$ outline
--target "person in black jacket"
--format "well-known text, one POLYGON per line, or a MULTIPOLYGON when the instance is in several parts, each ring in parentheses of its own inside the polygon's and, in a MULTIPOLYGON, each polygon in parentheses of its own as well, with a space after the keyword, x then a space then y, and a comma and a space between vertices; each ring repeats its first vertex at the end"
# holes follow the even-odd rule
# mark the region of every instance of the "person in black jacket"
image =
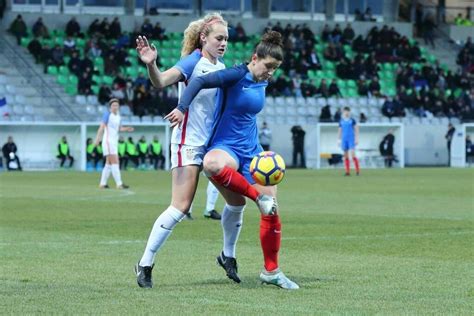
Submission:
POLYGON ((395 138, 393 134, 393 130, 389 130, 388 134, 384 136, 384 137, 379 146, 380 153, 384 158, 385 166, 389 168, 391 168, 394 160, 395 160, 393 149, 395 138))
POLYGON ((451 145, 452 139, 454 135, 455 131, 455 127, 450 123, 448 125, 448 130, 445 136, 446 141, 447 140, 448 158, 448 166, 450 166, 451 156, 451 145))
POLYGON ((293 162, 292 166, 297 167, 306 168, 305 156, 304 147, 305 132, 300 125, 296 125, 291 128, 291 129, 293 144, 293 162), (297 159, 298 153, 300 156, 300 160, 301 164, 297 166, 297 159))
POLYGON ((12 136, 9 136, 7 141, 2 148, 2 152, 4 157, 6 160, 6 164, 7 168, 10 172, 12 170, 17 170, 22 171, 22 169, 19 158, 16 153, 17 153, 17 147, 13 140, 12 136), (14 162, 15 162, 17 166, 16 168, 9 163, 14 162))

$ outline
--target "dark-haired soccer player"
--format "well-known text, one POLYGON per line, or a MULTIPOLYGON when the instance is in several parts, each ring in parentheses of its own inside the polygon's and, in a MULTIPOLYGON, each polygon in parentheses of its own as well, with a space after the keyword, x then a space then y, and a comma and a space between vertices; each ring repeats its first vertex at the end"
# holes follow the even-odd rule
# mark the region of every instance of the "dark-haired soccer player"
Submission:
POLYGON ((344 153, 345 175, 348 176, 350 175, 350 164, 349 151, 352 157, 357 175, 360 173, 359 162, 355 154, 355 147, 358 143, 359 133, 359 128, 355 120, 351 116, 350 108, 344 106, 342 116, 339 122, 338 140, 344 153))

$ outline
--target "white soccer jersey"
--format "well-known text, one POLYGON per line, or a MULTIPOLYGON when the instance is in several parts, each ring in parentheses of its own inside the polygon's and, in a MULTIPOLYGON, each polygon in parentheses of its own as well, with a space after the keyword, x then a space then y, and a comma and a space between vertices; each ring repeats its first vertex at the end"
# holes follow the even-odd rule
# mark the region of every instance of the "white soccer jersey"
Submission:
MULTIPOLYGON (((200 91, 193 101, 189 109, 186 113, 183 121, 180 127, 174 127, 172 134, 171 143, 176 144, 194 146, 201 146, 205 145, 211 131, 215 108, 215 97, 218 89, 214 88, 212 89, 204 89, 200 91)), ((180 82, 178 86, 179 97, 181 96, 186 86, 187 82, 197 77, 225 68, 224 64, 218 60, 216 64, 211 63, 208 59, 203 57, 200 51, 196 49, 193 53, 179 61, 174 67, 178 68, 185 78, 185 82, 180 82)))
POLYGON ((103 138, 102 140, 103 146, 107 144, 114 144, 118 143, 119 136, 119 132, 121 119, 119 114, 115 114, 108 111, 103 115, 102 122, 107 126, 104 130, 103 138))

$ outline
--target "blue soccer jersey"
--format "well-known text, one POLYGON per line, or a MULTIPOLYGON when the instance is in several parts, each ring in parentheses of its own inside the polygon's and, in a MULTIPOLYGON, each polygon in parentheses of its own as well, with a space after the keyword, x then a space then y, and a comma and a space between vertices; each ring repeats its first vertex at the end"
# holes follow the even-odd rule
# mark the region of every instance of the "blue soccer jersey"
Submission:
POLYGON ((346 118, 341 118, 339 122, 339 126, 341 129, 341 146, 343 151, 351 150, 355 148, 355 129, 356 123, 355 119, 351 118, 345 119, 346 118))
POLYGON ((197 92, 201 89, 219 87, 212 131, 207 143, 208 149, 222 149, 229 153, 239 163, 239 170, 247 179, 251 183, 255 183, 249 172, 249 166, 252 158, 263 150, 258 141, 258 130, 256 116, 263 108, 265 101, 265 89, 268 84, 268 81, 255 82, 245 63, 231 68, 215 72, 195 79, 190 82, 181 99, 178 107, 183 113, 187 110, 197 92))

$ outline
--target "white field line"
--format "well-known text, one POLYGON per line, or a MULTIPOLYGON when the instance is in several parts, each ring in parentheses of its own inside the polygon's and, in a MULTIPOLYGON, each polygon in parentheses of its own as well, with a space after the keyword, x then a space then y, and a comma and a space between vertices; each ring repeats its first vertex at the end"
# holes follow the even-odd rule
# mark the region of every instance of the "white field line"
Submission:
MULTIPOLYGON (((283 237, 282 240, 349 240, 358 239, 362 240, 373 239, 391 239, 395 240, 401 238, 414 238, 433 237, 451 235, 451 236, 466 235, 473 235, 474 231, 457 231, 459 232, 419 233, 397 234, 365 235, 353 235, 331 236, 298 237, 283 237)), ((56 245, 61 245, 78 244, 79 241, 75 240, 71 240, 67 241, 60 241, 16 242, 0 242, 0 246, 25 245, 51 246, 56 245)), ((114 245, 137 244, 145 244, 147 240, 110 240, 106 241, 88 242, 80 241, 80 245, 114 245)), ((175 240, 169 242, 188 242, 186 241, 181 241, 175 240)), ((242 242, 248 242, 251 240, 243 239, 242 242)))

